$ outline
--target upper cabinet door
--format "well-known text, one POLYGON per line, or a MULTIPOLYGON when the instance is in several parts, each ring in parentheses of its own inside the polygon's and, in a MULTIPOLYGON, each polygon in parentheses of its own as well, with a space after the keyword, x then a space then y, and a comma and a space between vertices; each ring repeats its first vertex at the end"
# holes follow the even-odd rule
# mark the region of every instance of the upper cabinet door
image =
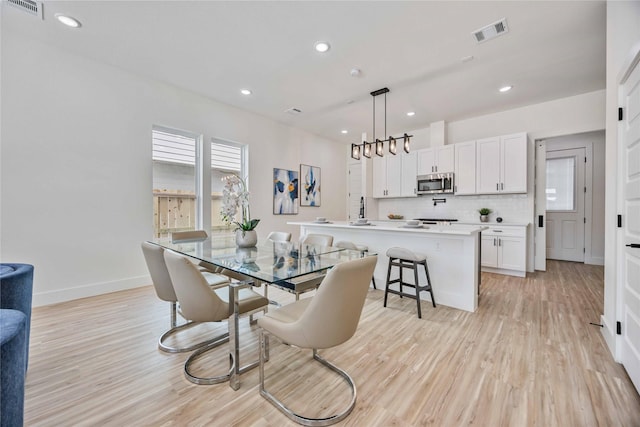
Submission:
POLYGON ((436 172, 435 171, 436 155, 435 149, 430 148, 428 149, 423 149, 416 151, 417 157, 417 175, 424 175, 436 172))
POLYGON ((491 194, 500 192, 500 168, 501 164, 500 141, 499 137, 476 140, 476 189, 478 194, 491 194))
POLYGON ((454 160, 455 156, 454 151, 454 145, 444 145, 446 146, 436 147, 436 153, 435 172, 441 173, 450 172, 454 172, 454 160))
POLYGON ((476 193, 476 141, 469 141, 471 142, 458 143, 454 145, 455 149, 455 159, 454 176, 455 194, 463 195, 476 193))
POLYGON ((527 193, 527 138, 525 133, 510 135, 500 137, 501 147, 501 167, 502 175, 500 191, 507 193, 527 193))
POLYGON ((386 197, 400 197, 401 193, 402 165, 402 155, 385 155, 387 166, 387 192, 386 197))
POLYGON ((372 173, 373 171, 372 188, 372 194, 374 198, 381 198, 385 197, 387 189, 386 178, 387 175, 386 158, 382 157, 374 156, 373 161, 373 166, 372 173))
POLYGON ((411 152, 403 155, 402 160, 401 185, 401 197, 417 197, 416 185, 417 183, 417 152, 411 152))

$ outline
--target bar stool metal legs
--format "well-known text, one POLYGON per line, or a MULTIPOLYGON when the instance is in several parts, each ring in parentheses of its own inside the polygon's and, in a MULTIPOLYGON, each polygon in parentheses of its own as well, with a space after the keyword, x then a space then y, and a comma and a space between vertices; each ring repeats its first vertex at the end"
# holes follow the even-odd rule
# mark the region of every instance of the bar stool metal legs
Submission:
POLYGON ((426 257, 401 248, 391 248, 386 252, 389 257, 389 261, 383 306, 387 307, 387 298, 389 293, 405 297, 416 299, 418 316, 421 319, 421 314, 420 291, 429 291, 433 307, 436 307, 435 299, 433 293, 427 264, 426 257), (403 269, 413 269, 414 283, 404 282, 403 269), (426 275, 427 283, 423 285, 419 284, 418 268, 419 264, 423 266, 426 275), (391 275, 392 267, 399 267, 399 278, 391 281, 391 275), (403 286, 411 287, 415 289, 415 295, 404 292, 403 286), (390 289, 390 284, 399 283, 399 290, 390 289))

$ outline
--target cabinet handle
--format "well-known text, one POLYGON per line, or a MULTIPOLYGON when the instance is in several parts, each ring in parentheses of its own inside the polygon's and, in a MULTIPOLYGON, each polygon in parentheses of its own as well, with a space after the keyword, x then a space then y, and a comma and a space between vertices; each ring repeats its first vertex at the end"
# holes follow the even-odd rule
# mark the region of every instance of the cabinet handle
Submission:
POLYGON ((438 166, 436 166, 438 165, 434 166, 435 170, 436 173, 438 170, 438 166))
POLYGON ((416 188, 413 189, 414 194, 418 193, 417 192, 416 188))
POLYGON ((493 246, 496 246, 496 238, 494 238, 493 241, 493 246))
POLYGON ((499 185, 500 184, 496 183, 496 191, 499 191, 499 185))
POLYGON ((498 238, 498 246, 501 246, 501 240, 502 239, 498 238))
POLYGON ((455 185, 454 188, 454 193, 457 193, 457 185, 455 185))
POLYGON ((504 190, 504 183, 501 183, 501 190, 504 190))
POLYGON ((497 232, 501 232, 504 230, 495 229, 492 231, 497 232))

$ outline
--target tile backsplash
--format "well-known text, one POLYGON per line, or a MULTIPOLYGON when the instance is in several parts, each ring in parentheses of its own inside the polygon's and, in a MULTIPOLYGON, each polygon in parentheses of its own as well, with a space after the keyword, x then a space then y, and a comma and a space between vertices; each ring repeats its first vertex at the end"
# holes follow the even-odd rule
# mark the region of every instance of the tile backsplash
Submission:
POLYGON ((488 195, 466 196, 438 195, 420 196, 416 198, 378 199, 378 219, 386 219, 388 214, 392 213, 402 215, 406 218, 453 218, 465 222, 479 222, 479 217, 478 209, 487 207, 493 211, 489 218, 493 223, 498 216, 502 217, 505 223, 514 222, 532 222, 533 218, 529 212, 529 200, 527 194, 514 194, 512 195, 488 195), (445 198, 447 203, 439 203, 434 207, 433 198, 445 198))

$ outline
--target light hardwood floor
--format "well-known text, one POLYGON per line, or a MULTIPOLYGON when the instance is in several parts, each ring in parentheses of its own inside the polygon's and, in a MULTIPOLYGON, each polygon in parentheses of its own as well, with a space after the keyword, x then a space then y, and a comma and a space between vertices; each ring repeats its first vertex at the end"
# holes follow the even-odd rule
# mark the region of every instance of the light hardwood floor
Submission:
MULTIPOLYGON (((423 303, 423 320, 417 319, 414 301, 389 295, 388 309, 382 307, 383 290, 370 290, 356 336, 345 344, 320 353, 350 373, 358 386, 358 401, 352 414, 341 424, 357 426, 455 426, 472 424, 483 426, 640 426, 640 399, 622 367, 614 362, 597 327, 603 304, 603 267, 548 261, 548 272, 531 274, 522 279, 483 272, 479 311, 471 313, 423 303)), ((258 369, 242 376, 242 388, 235 393, 225 384, 199 387, 188 382, 181 371, 186 354, 168 354, 157 351, 156 340, 169 324, 169 306, 156 298, 152 288, 148 287, 33 309, 31 355, 26 385, 25 426, 113 425, 274 426, 293 425, 258 394, 258 369)), ((268 389, 308 415, 320 415, 345 403, 349 396, 345 385, 322 366, 310 360, 310 352, 293 349, 272 340, 271 359, 267 365, 268 389)), ((218 374, 227 366, 223 348, 204 358, 197 368, 218 374)), ((245 319, 242 332, 244 361, 257 356, 256 334, 245 319)), ((187 334, 189 339, 221 330, 221 326, 201 326, 187 334)), ((290 295, 271 289, 270 297, 284 302, 293 301, 290 295)))

